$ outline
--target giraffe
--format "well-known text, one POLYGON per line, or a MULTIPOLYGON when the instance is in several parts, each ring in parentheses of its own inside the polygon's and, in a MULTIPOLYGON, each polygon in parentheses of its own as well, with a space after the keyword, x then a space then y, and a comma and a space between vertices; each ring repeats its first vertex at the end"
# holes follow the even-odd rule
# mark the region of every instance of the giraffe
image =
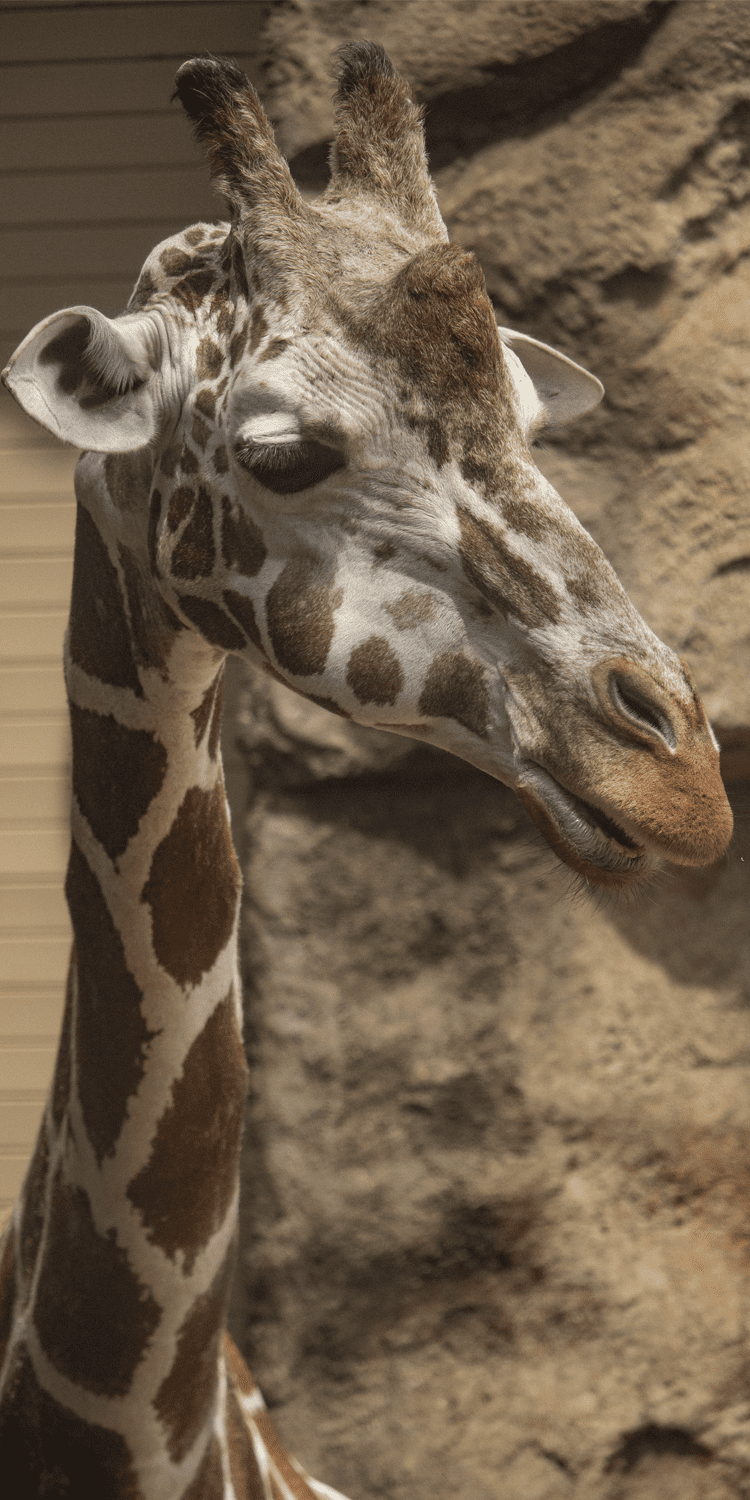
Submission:
POLYGON ((57 436, 84 449, 76 474, 78 510, 66 667, 72 731, 72 844, 66 887, 75 939, 59 1054, 37 1146, 4 1245, 0 1275, 0 1473, 17 1475, 17 1497, 93 1495, 139 1500, 338 1500, 287 1455, 224 1324, 236 1245, 240 1139, 246 1087, 236 955, 239 873, 231 841, 219 752, 223 662, 235 652, 331 712, 442 747, 512 786, 559 857, 589 883, 625 888, 644 880, 664 857, 690 866, 718 859, 732 834, 715 741, 685 668, 640 619, 602 554, 534 465, 529 446, 537 431, 596 405, 602 386, 561 354, 497 324, 476 258, 449 243, 427 170, 420 115, 381 47, 363 43, 342 49, 330 187, 315 205, 300 198, 254 91, 234 63, 203 55, 180 68, 176 88, 231 208, 231 224, 198 224, 157 246, 146 261, 125 314, 112 320, 81 306, 45 318, 20 346, 3 377, 22 407, 57 436))

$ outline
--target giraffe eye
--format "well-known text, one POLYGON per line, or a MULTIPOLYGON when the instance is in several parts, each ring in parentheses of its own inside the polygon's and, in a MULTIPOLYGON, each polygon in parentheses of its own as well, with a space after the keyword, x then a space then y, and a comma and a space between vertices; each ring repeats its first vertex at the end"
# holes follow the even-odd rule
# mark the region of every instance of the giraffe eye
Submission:
POLYGON ((338 451, 314 440, 304 440, 298 443, 274 444, 238 444, 235 451, 238 462, 262 485, 278 494, 293 494, 320 483, 338 469, 345 466, 347 459, 338 451))

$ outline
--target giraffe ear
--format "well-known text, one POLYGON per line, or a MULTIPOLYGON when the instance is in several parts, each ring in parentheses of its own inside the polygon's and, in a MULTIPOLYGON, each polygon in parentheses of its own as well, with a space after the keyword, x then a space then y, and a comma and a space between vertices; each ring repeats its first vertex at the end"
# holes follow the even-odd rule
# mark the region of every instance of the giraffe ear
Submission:
POLYGON ((2 380, 24 410, 57 437, 78 447, 101 452, 121 452, 141 448, 155 436, 159 416, 155 378, 161 358, 161 342, 156 320, 149 314, 126 315, 114 321, 89 307, 73 307, 47 317, 28 334, 2 373, 2 380))
POLYGON ((604 394, 604 387, 597 378, 563 354, 525 334, 501 327, 499 330, 502 342, 514 352, 527 372, 542 403, 550 426, 557 426, 591 410, 600 402, 604 394))

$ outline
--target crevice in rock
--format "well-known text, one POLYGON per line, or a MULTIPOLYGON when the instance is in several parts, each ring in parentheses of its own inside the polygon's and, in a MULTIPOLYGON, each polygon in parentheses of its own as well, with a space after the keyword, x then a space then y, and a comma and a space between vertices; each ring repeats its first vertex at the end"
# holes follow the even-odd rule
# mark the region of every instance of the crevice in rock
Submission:
POLYGON ((611 302, 621 302, 626 301, 645 308, 655 305, 668 289, 672 269, 670 264, 664 264, 643 269, 631 264, 600 283, 601 292, 611 302))
POLYGON ((736 166, 745 168, 750 160, 750 100, 740 97, 721 118, 708 138, 694 147, 684 162, 670 173, 661 190, 660 196, 665 202, 676 198, 683 188, 689 185, 697 173, 706 166, 709 154, 719 141, 739 141, 742 147, 736 166))
POLYGON ((743 573, 750 572, 750 556, 744 555, 739 557, 732 559, 722 564, 716 568, 712 576, 715 578, 721 577, 733 573, 743 573))
POLYGON ((346 1263, 340 1246, 310 1245, 305 1260, 325 1294, 314 1297, 313 1305, 328 1305, 327 1313, 310 1324, 301 1346, 302 1359, 313 1361, 328 1378, 339 1378, 351 1362, 376 1352, 381 1347, 396 1353, 437 1341, 460 1346, 455 1352, 511 1350, 516 1332, 504 1298, 544 1281, 544 1269, 534 1257, 531 1241, 540 1218, 539 1206, 530 1196, 469 1206, 456 1200, 448 1207, 433 1244, 381 1255, 361 1264, 346 1263))
POLYGON ((625 1435, 623 1442, 611 1457, 606 1466, 606 1472, 628 1474, 643 1460, 653 1455, 684 1457, 705 1465, 711 1461, 713 1455, 705 1445, 695 1440, 689 1432, 679 1427, 650 1423, 625 1435))
POLYGON ((540 1449, 542 1457, 552 1464, 566 1475, 571 1476, 572 1474, 571 1466, 566 1459, 556 1452, 543 1448, 540 1449))
MULTIPOLYGON (((674 8, 676 0, 651 0, 640 17, 605 22, 547 54, 511 63, 489 61, 483 69, 488 81, 471 87, 446 91, 426 101, 425 129, 430 168, 435 172, 490 145, 550 122, 555 112, 565 112, 614 83, 624 69, 631 66, 674 8)), ((298 186, 309 191, 322 191, 328 182, 329 139, 308 145, 289 161, 298 186)))

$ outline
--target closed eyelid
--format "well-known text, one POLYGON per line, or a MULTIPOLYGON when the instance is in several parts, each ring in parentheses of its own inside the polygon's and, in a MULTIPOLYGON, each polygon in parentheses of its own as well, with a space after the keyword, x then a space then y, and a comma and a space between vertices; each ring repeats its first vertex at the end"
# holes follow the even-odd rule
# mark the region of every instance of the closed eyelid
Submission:
POLYGON ((238 443, 235 447, 235 455, 241 466, 266 488, 278 494, 293 494, 315 486, 346 465, 346 457, 337 449, 310 439, 303 439, 295 443, 238 443))

